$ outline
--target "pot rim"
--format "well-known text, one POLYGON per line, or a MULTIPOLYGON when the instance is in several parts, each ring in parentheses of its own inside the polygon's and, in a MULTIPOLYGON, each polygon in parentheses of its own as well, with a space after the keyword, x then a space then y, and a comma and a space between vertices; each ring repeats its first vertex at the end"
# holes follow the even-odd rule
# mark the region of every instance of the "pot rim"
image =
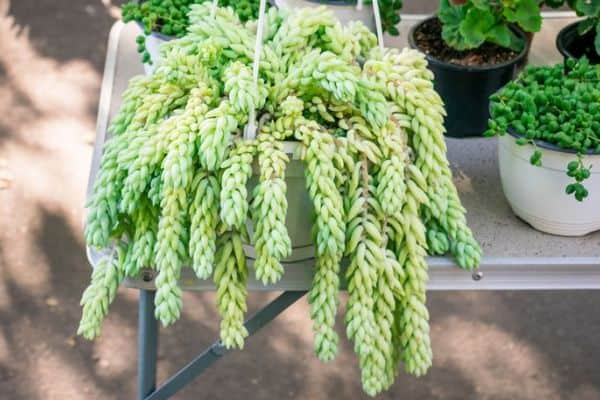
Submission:
MULTIPOLYGON (((566 149, 550 143, 546 141, 538 139, 534 141, 537 146, 546 150, 563 153, 572 154, 577 154, 578 152, 573 149, 566 149)), ((517 139, 520 138, 525 138, 524 136, 518 133, 510 126, 507 128, 507 133, 517 139)), ((600 154, 594 150, 589 150, 581 154, 585 155, 598 156, 600 154)))
POLYGON ((559 32, 555 40, 556 47, 563 57, 576 59, 576 57, 566 48, 567 44, 566 42, 572 33, 579 37, 577 30, 578 27, 581 22, 581 20, 568 24, 568 25, 562 28, 559 32))
MULTIPOLYGON (((451 63, 440 60, 431 55, 424 52, 419 48, 414 37, 415 32, 420 26, 429 21, 434 19, 438 19, 438 16, 433 15, 412 26, 408 35, 408 41, 411 48, 421 51, 425 56, 429 63, 449 70, 475 72, 484 72, 502 69, 509 66, 518 64, 526 57, 528 50, 527 44, 514 59, 499 64, 495 64, 482 66, 465 66, 451 63)), ((516 33, 525 41, 527 41, 526 33, 522 30, 511 26, 510 28, 516 33)))
MULTIPOLYGON (((164 41, 169 41, 175 39, 175 37, 173 36, 166 35, 156 31, 152 30, 150 34, 151 35, 144 35, 147 36, 153 36, 164 41)), ((144 26, 142 22, 138 20, 135 20, 136 24, 139 26, 143 33, 145 27, 144 26)), ((139 4, 147 0, 132 0, 136 3, 139 4)))

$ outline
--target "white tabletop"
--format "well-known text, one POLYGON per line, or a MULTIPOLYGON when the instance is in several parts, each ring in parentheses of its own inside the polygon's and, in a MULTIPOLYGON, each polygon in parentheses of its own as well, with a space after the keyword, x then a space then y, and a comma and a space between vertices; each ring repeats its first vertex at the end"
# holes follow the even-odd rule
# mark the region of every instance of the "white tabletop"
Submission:
MULTIPOLYGON (((513 215, 502 191, 497 162, 497 138, 455 139, 447 138, 448 154, 462 201, 468 212, 468 222, 484 251, 481 269, 484 278, 476 282, 470 274, 457 268, 449 257, 429 257, 430 275, 429 289, 438 290, 562 289, 600 289, 600 232, 579 238, 559 237, 537 232, 513 215)), ((108 122, 118 109, 121 95, 131 77, 144 72, 136 48, 135 38, 139 33, 137 25, 117 22, 113 28, 110 36, 99 110, 95 149, 90 176, 90 187, 98 167, 108 122)), ((562 59, 555 47, 554 41, 557 33, 566 24, 573 21, 571 17, 555 14, 545 21, 542 32, 535 35, 529 61, 536 64, 558 62, 562 59)), ((286 273, 279 283, 266 287, 250 278, 249 290, 304 290, 310 287, 313 264, 309 262, 286 265, 286 273)), ((406 45, 406 34, 410 28, 420 17, 406 15, 400 25, 401 37, 386 37, 386 46, 391 47, 402 47, 406 45)), ((181 284, 185 290, 213 290, 212 282, 197 280, 190 269, 184 269, 181 284)), ((128 286, 151 288, 153 283, 140 280, 128 280, 128 286)), ((98 260, 99 254, 88 249, 88 255, 92 266, 98 260)))

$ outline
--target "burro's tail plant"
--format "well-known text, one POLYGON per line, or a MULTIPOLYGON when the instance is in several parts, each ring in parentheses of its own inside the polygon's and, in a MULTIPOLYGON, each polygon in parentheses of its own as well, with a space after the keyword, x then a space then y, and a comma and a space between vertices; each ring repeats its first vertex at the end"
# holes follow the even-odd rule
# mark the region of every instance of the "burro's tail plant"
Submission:
POLYGON ((574 158, 565 165, 566 174, 573 180, 565 188, 566 194, 574 196, 576 200, 582 201, 589 195, 584 182, 591 176, 590 167, 584 163, 584 154, 589 153, 600 153, 600 67, 591 65, 585 57, 579 61, 569 59, 566 65, 560 64, 550 67, 529 67, 520 75, 518 80, 510 83, 498 93, 491 97, 491 115, 487 135, 503 135, 509 132, 513 134, 518 145, 529 145, 533 148, 529 163, 535 166, 543 166, 543 154, 538 147, 545 143, 564 149, 575 151, 574 158))
POLYGON ((511 30, 511 25, 518 26, 526 32, 538 32, 541 27, 541 12, 538 0, 441 0, 437 15, 443 26, 442 37, 449 46, 458 50, 465 50, 477 48, 488 42, 517 51, 521 51, 525 45, 525 41, 511 30))
POLYGON ((213 18, 209 4, 191 6, 189 34, 165 44, 160 65, 152 76, 133 78, 111 130, 91 199, 85 234, 89 246, 107 251, 107 255, 92 275, 92 284, 82 297, 83 313, 79 333, 90 339, 99 335, 101 323, 122 279, 137 276, 142 268, 156 269, 156 316, 165 326, 175 322, 181 315, 182 301, 180 279, 183 269, 190 267, 199 279, 213 279, 217 290, 217 308, 222 317, 221 339, 224 346, 241 348, 248 333, 243 325, 248 278, 270 285, 285 277, 285 261, 293 247, 285 222, 288 212, 311 212, 307 210, 288 210, 286 170, 290 157, 282 143, 295 142, 305 170, 306 189, 313 203, 315 259, 314 276, 309 295, 317 356, 326 361, 336 357, 339 338, 335 328, 341 282, 346 282, 349 295, 345 320, 347 337, 354 343, 365 391, 372 396, 390 387, 401 363, 410 374, 423 375, 433 363, 426 304, 427 254, 452 253, 458 265, 470 271, 480 263, 481 251, 466 224, 465 212, 452 182, 443 135, 444 106, 436 92, 424 56, 415 50, 380 49, 370 31, 356 24, 344 27, 325 8, 313 8, 283 15, 270 9, 257 84, 251 76, 256 31, 243 24, 231 9, 219 8, 213 18), (255 140, 245 140, 241 135, 253 109, 260 121, 255 140), (255 245, 257 257, 250 271, 243 248, 243 242, 255 245), (255 222, 252 236, 245 227, 249 217, 255 222), (258 183, 252 190, 246 188, 254 173, 258 183))

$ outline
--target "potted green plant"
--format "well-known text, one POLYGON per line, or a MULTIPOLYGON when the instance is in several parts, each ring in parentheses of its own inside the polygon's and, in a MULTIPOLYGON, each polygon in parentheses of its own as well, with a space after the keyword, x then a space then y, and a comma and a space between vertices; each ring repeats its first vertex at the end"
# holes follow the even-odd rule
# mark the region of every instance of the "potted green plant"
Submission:
POLYGON ((593 66, 584 58, 578 62, 569 58, 566 71, 562 64, 551 67, 529 67, 521 74, 518 80, 510 83, 491 97, 491 117, 487 134, 500 135, 499 152, 500 174, 505 195, 515 213, 538 230, 554 234, 571 236, 582 235, 600 229, 600 126, 600 66, 593 66))
MULTIPOLYGON (((363 4, 354 0, 274 0, 274 4, 278 7, 289 8, 298 8, 322 5, 327 5, 341 22, 346 23, 352 21, 360 21, 374 31, 375 26, 371 4, 371 0, 365 0, 363 4)), ((403 0, 379 0, 378 3, 380 12, 383 31, 393 35, 399 35, 397 25, 400 21, 400 12, 403 4, 403 0)))
POLYGON ((591 63, 596 64, 600 63, 600 0, 556 0, 548 4, 555 7, 563 6, 566 3, 569 7, 575 11, 578 16, 583 17, 583 19, 567 26, 562 30, 557 37, 556 43, 558 49, 565 58, 573 58, 578 59, 585 56, 591 63))
MULTIPOLYGON (((124 22, 136 21, 144 32, 136 38, 138 51, 141 55, 146 73, 151 73, 154 69, 154 62, 159 59, 160 48, 161 44, 174 38, 185 36, 189 24, 188 13, 191 5, 203 3, 210 0, 131 0, 122 6, 122 18, 124 22)), ((258 13, 259 0, 243 0, 239 1, 229 0, 219 0, 219 6, 232 7, 242 22, 256 18, 258 13)))
POLYGON ((436 16, 425 20, 413 27, 410 33, 409 40, 411 46, 424 52, 435 75, 435 86, 445 103, 447 110, 446 127, 448 136, 458 137, 479 136, 485 131, 489 114, 489 96, 515 77, 520 65, 524 63, 528 49, 526 32, 537 32, 541 27, 541 13, 537 0, 525 0, 509 2, 501 2, 485 0, 441 0, 436 16))
POLYGON ((355 343, 364 390, 372 396, 392 386, 400 362, 408 372, 421 377, 433 363, 426 304, 427 254, 452 253, 458 265, 470 270, 478 266, 482 252, 469 229, 446 156, 443 134, 443 104, 433 89, 432 76, 422 53, 378 48, 375 36, 360 22, 344 28, 327 8, 307 8, 288 13, 273 11, 275 18, 267 18, 261 52, 255 32, 239 22, 231 10, 219 8, 213 16, 209 4, 193 5, 189 19, 196 22, 187 35, 163 45, 161 64, 152 75, 132 78, 111 128, 89 202, 85 234, 88 247, 108 252, 92 273, 91 284, 82 297, 83 313, 78 333, 90 339, 99 335, 101 323, 122 279, 137 276, 145 266, 156 269, 156 318, 168 326, 181 317, 182 293, 179 284, 182 269, 189 266, 200 279, 214 279, 218 310, 221 316, 221 343, 227 348, 241 348, 248 333, 243 325, 249 274, 266 284, 275 284, 285 273, 284 258, 294 250, 293 227, 287 227, 289 213, 313 222, 314 268, 309 296, 317 356, 326 361, 335 358, 339 339, 335 326, 342 273, 347 283, 346 334, 355 343), (290 207, 288 187, 300 181, 312 206, 290 207), (253 243, 257 255, 250 271, 243 245, 244 237, 253 243), (303 174, 287 173, 301 165, 303 174), (287 153, 296 153, 291 163, 287 153), (254 229, 246 231, 249 219, 254 229))

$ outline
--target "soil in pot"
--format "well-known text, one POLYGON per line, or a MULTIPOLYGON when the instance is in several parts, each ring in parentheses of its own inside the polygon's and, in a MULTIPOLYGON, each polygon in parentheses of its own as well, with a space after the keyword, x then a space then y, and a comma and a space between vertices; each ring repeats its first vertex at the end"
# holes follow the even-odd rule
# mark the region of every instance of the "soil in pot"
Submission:
MULTIPOLYGON (((429 65, 435 76, 434 83, 435 89, 440 95, 446 106, 447 114, 445 125, 447 136, 460 138, 481 136, 487 128, 487 121, 489 117, 489 97, 514 78, 524 63, 527 55, 527 49, 523 49, 520 53, 489 43, 483 45, 476 49, 465 51, 458 51, 448 46, 442 39, 442 25, 437 18, 433 17, 423 21, 414 27, 409 37, 410 45, 426 54, 429 65)), ((526 38, 524 31, 514 30, 525 42, 526 38)))
POLYGON ((518 53, 506 48, 490 43, 486 43, 482 46, 478 48, 469 50, 461 51, 454 49, 446 44, 442 38, 442 25, 438 18, 432 18, 425 21, 415 29, 414 36, 418 49, 442 62, 464 66, 486 66, 500 64, 508 62, 516 58, 518 53))
POLYGON ((579 35, 577 31, 578 25, 580 23, 574 23, 564 28, 559 34, 557 38, 557 48, 565 58, 573 58, 578 59, 585 56, 593 64, 600 64, 600 56, 596 51, 594 43, 596 35, 596 31, 595 28, 583 35, 579 35))

